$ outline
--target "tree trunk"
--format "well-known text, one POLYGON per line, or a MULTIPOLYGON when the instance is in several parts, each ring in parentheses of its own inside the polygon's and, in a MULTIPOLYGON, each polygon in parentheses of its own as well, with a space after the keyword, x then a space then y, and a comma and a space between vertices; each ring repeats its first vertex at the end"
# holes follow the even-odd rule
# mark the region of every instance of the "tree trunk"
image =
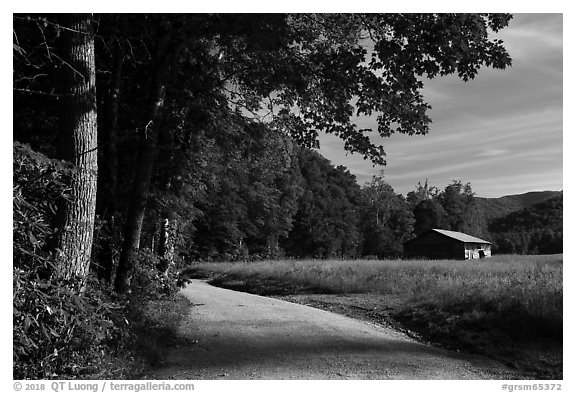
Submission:
POLYGON ((270 234, 272 235, 269 235, 267 240, 268 246, 268 256, 271 258, 276 259, 278 256, 279 252, 278 239, 278 235, 274 234, 270 234))
POLYGON ((131 202, 127 216, 123 242, 115 280, 115 290, 120 293, 129 292, 132 274, 137 262, 142 226, 145 215, 145 209, 153 173, 154 163, 157 152, 157 143, 160 130, 160 120, 164 104, 164 99, 166 87, 166 82, 170 68, 183 47, 184 40, 178 45, 174 46, 170 45, 170 32, 162 23, 161 18, 158 25, 157 38, 149 94, 150 115, 143 131, 134 180, 131 202))
POLYGON ((159 249, 158 253, 161 260, 158 266, 159 271, 166 276, 168 276, 169 269, 174 263, 175 244, 177 232, 177 222, 175 219, 171 220, 169 218, 165 218, 162 223, 160 236, 159 249))
POLYGON ((62 227, 58 241, 58 249, 56 275, 63 278, 79 277, 84 280, 89 269, 93 237, 96 201, 97 173, 97 126, 94 35, 91 14, 67 14, 63 24, 67 29, 62 30, 63 50, 62 58, 65 63, 62 67, 63 87, 61 136, 60 145, 62 158, 73 163, 76 168, 71 181, 71 198, 65 202, 61 214, 62 227))
POLYGON ((137 163, 131 202, 128 213, 124 234, 124 238, 115 280, 115 288, 117 292, 122 293, 129 292, 133 270, 136 265, 140 241, 140 237, 145 213, 145 209, 151 181, 158 139, 160 114, 164 103, 165 86, 157 79, 152 90, 153 96, 153 106, 151 112, 151 119, 145 128, 137 163))

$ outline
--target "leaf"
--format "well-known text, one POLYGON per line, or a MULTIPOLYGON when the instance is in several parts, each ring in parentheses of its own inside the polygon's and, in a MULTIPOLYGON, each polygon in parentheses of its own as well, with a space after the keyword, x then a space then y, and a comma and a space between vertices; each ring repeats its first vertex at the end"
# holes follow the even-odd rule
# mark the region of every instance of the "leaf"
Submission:
POLYGON ((26 316, 24 322, 24 331, 26 331, 28 330, 32 323, 32 319, 28 316, 26 316))
POLYGON ((46 329, 44 325, 41 325, 41 329, 45 337, 49 340, 51 339, 50 335, 46 329))
POLYGON ((25 50, 17 44, 13 43, 13 50, 22 56, 25 56, 26 54, 25 50))

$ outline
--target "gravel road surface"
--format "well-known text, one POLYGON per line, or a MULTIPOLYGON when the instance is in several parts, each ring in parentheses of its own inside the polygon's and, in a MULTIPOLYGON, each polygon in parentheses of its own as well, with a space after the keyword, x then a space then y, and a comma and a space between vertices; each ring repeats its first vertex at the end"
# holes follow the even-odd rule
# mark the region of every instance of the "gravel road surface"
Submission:
POLYGON ((193 280, 181 292, 194 304, 189 314, 179 328, 179 334, 189 339, 190 343, 170 350, 163 364, 152 373, 151 377, 159 379, 232 379, 236 380, 259 379, 406 379, 511 379, 513 374, 501 365, 485 358, 442 350, 421 344, 399 332, 318 309, 265 297, 214 287, 201 280, 193 280))

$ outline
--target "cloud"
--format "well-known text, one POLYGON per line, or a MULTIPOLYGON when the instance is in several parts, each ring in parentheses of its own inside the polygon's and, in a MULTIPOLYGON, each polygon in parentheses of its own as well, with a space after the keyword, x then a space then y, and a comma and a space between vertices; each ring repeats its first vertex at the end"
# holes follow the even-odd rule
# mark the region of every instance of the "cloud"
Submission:
POLYGON ((510 23, 509 27, 501 31, 498 36, 510 45, 510 53, 517 58, 531 57, 536 53, 562 53, 563 41, 563 14, 517 14, 510 23))
POLYGON ((509 151, 505 149, 484 148, 475 155, 477 157, 489 157, 491 158, 504 155, 509 151))

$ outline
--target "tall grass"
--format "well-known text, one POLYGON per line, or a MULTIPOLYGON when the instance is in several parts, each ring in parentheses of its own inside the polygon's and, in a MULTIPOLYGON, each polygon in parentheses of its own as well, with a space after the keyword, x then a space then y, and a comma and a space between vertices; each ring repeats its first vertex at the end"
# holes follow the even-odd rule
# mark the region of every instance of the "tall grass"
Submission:
POLYGON ((438 260, 288 260, 234 263, 204 263, 194 266, 206 271, 231 275, 240 278, 271 278, 328 293, 372 293, 397 295, 403 299, 406 306, 429 305, 444 309, 460 309, 470 313, 489 313, 493 315, 518 316, 524 321, 535 321, 545 325, 545 329, 561 335, 563 303, 562 270, 562 255, 542 256, 518 256, 512 255, 472 261, 438 260))

